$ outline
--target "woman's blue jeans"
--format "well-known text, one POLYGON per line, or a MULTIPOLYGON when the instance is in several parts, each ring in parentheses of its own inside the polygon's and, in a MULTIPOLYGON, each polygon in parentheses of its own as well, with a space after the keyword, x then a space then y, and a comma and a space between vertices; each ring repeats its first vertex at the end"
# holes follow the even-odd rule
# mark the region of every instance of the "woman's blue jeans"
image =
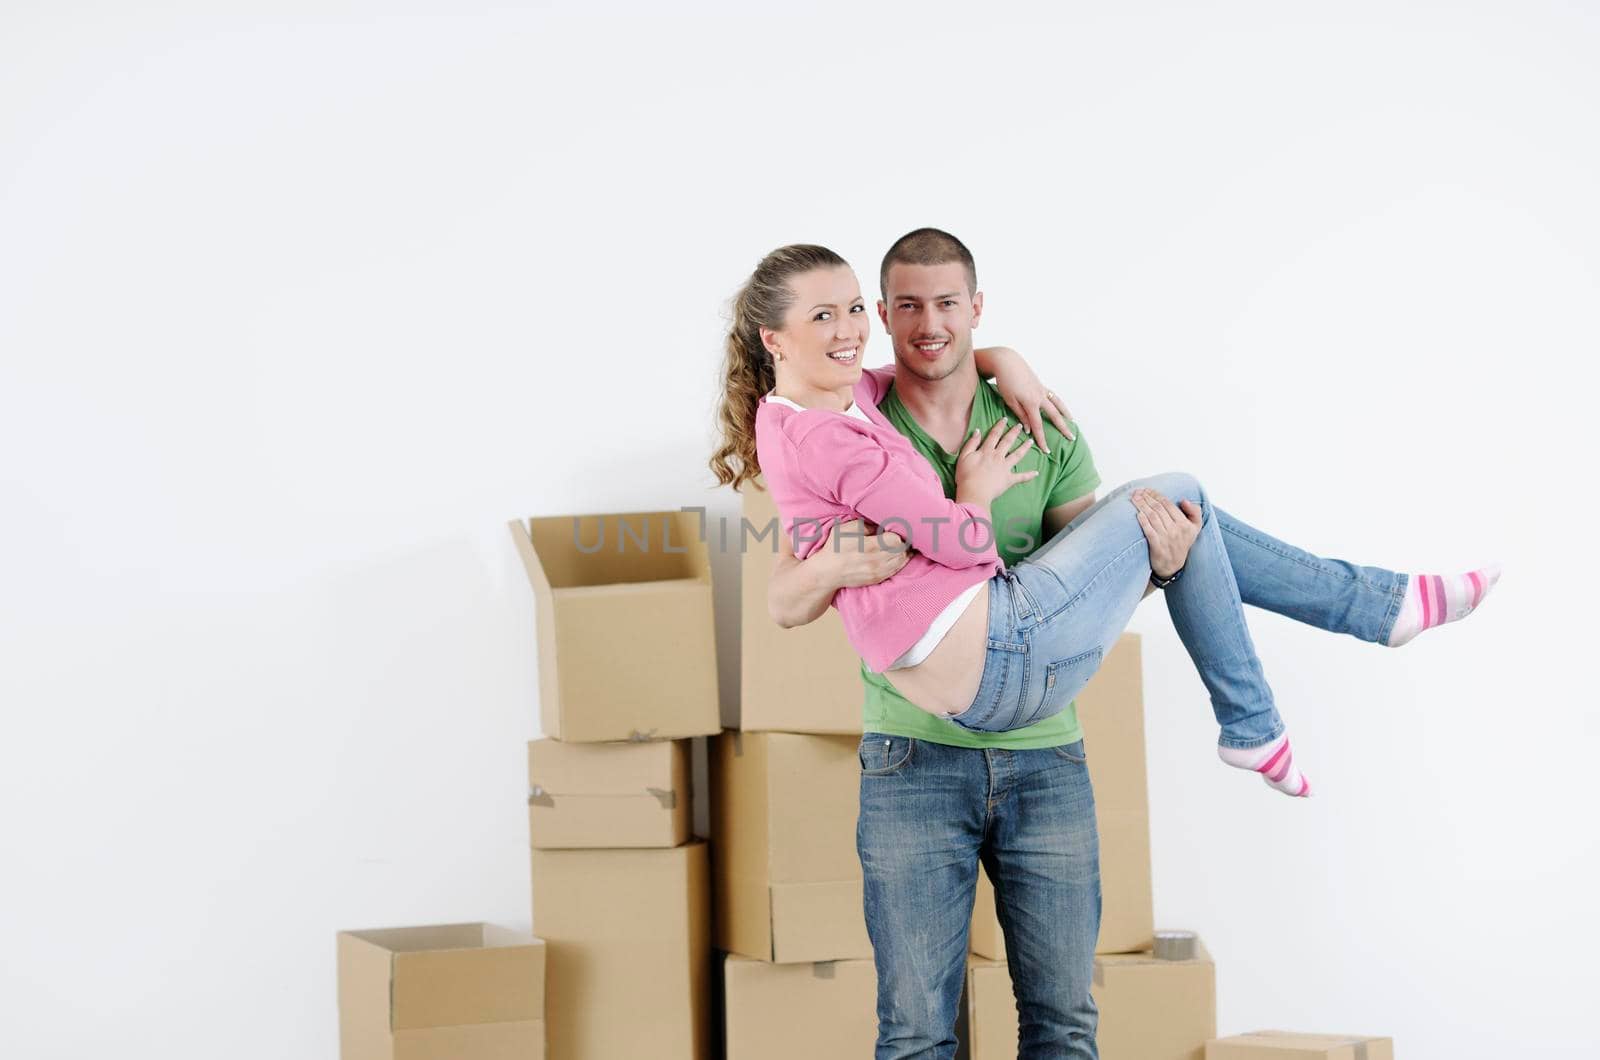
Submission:
POLYGON ((974 731, 1003 731, 1027 726, 1061 711, 1083 689, 1130 620, 1150 577, 1149 548, 1128 493, 1140 486, 1154 490, 1174 501, 1190 500, 1200 507, 1204 520, 1177 582, 1164 591, 1174 626, 1209 693, 1224 747, 1249 748, 1273 741, 1284 730, 1240 606, 1249 603, 1327 630, 1385 642, 1404 598, 1406 575, 1315 556, 1268 536, 1214 508, 1196 479, 1184 473, 1167 473, 1121 485, 1082 513, 1048 543, 990 581, 988 645, 980 688, 970 708, 950 720, 974 731))

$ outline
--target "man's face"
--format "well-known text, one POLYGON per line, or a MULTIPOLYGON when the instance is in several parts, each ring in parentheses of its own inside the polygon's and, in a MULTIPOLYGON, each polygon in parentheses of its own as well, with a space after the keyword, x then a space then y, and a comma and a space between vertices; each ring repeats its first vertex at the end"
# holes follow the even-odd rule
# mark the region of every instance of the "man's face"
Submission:
POLYGON ((878 302, 879 315, 891 337, 897 362, 924 380, 941 380, 963 367, 972 354, 972 330, 977 326, 982 310, 982 294, 968 291, 966 270, 960 262, 936 265, 915 265, 896 262, 888 270, 886 298, 878 302))

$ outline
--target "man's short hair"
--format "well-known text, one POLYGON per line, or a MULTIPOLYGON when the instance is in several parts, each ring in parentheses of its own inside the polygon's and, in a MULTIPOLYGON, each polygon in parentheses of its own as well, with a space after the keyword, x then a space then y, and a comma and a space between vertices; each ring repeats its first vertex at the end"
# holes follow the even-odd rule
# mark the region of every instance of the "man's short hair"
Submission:
POLYGON ((927 266, 957 263, 964 265, 970 296, 976 293, 976 272, 974 259, 970 251, 959 239, 944 231, 934 228, 920 228, 902 236, 890 247, 883 259, 880 270, 880 290, 883 298, 888 299, 887 277, 892 264, 897 263, 927 266))

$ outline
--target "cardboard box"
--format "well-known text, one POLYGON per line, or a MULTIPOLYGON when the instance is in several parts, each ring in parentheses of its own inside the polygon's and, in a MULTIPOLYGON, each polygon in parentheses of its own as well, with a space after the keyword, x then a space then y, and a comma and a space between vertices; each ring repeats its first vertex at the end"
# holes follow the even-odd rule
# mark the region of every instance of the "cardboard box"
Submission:
POLYGON ((877 1037, 875 966, 872 960, 847 960, 799 964, 773 964, 729 954, 724 964, 726 1049, 727 1060, 814 1060, 818 1057, 871 1057, 877 1037))
POLYGON ((670 847, 687 842, 691 832, 689 740, 588 744, 576 744, 543 738, 528 743, 530 840, 533 848, 597 848, 670 847))
POLYGON ((1205 1060, 1394 1060, 1393 1039, 1346 1035, 1320 1035, 1278 1031, 1262 1031, 1208 1042, 1205 1051, 1205 1060))
POLYGON ((480 923, 472 923, 341 932, 336 939, 341 1060, 541 1060, 545 1055, 545 990, 546 946, 539 940, 480 923))
MULTIPOLYGON (((1123 634, 1077 700, 1096 804, 1103 903, 1097 953, 1138 952, 1149 948, 1153 939, 1153 900, 1140 640, 1137 634, 1123 634)), ((996 961, 1005 959, 1003 934, 996 914, 993 888, 985 872, 980 870, 969 943, 971 952, 996 961)))
MULTIPOLYGON (((751 529, 741 531, 742 565, 741 684, 739 728, 744 731, 780 731, 802 733, 861 734, 864 693, 860 659, 847 640, 839 613, 832 608, 810 624, 792 629, 781 628, 769 618, 767 594, 777 549, 778 512, 760 478, 742 488, 743 520, 751 529)), ((855 547, 849 539, 841 547, 855 547)))
POLYGON ((674 738, 713 734, 720 730, 710 565, 697 514, 678 511, 536 518, 509 524, 536 597, 541 725, 544 735, 571 742, 674 738))
POLYGON ((865 927, 862 873, 855 844, 860 778, 857 736, 729 732, 716 739, 711 759, 711 816, 715 858, 717 948, 755 959, 783 963, 871 958, 872 950, 865 927))
POLYGON ((548 1042, 551 1060, 590 1060, 615 1057, 650 1057, 654 1060, 709 1060, 711 1052, 709 979, 711 970, 708 850, 703 840, 672 848, 627 850, 532 850, 533 925, 549 950, 548 1042))
MULTIPOLYGON (((1215 967, 1202 945, 1193 960, 1159 961, 1149 953, 1097 955, 1091 992, 1099 1008, 1098 1048, 1101 1060, 1209 1060, 1206 1043, 1215 1036, 1215 967)), ((974 957, 969 959, 967 991, 970 1060, 1012 1060, 1018 1055, 1018 1014, 1006 963, 974 957)))

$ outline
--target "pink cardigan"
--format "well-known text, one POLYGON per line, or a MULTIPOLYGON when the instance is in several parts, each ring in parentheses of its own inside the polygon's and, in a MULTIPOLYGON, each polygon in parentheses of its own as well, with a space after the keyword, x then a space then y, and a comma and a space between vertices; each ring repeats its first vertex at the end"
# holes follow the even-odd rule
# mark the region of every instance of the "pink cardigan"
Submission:
MULTIPOLYGON (((780 514, 780 532, 789 534, 800 559, 817 550, 824 528, 859 517, 906 537, 913 551, 908 563, 892 577, 877 585, 841 588, 833 598, 851 644, 873 672, 881 672, 916 643, 940 612, 965 590, 1002 570, 988 510, 948 499, 933 468, 876 408, 894 378, 892 367, 864 372, 855 389, 854 400, 871 423, 829 409, 798 410, 762 399, 756 414, 757 461, 780 514)), ((853 538, 831 543, 841 548, 857 547, 853 538)))

